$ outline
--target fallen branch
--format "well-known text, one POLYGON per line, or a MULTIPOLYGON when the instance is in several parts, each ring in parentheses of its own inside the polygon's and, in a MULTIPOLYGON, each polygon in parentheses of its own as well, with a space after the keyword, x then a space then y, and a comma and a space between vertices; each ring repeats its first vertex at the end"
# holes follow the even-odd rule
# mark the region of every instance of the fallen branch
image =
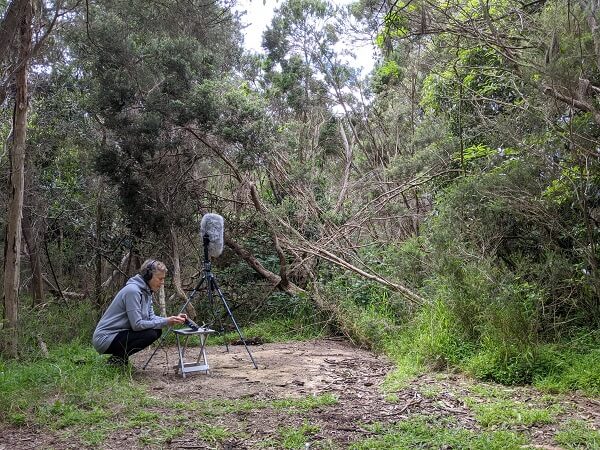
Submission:
POLYGON ((281 284, 281 277, 265 268, 258 260, 258 259, 234 240, 226 233, 224 237, 225 244, 229 247, 249 265, 253 269, 267 280, 272 286, 276 287, 289 294, 294 295, 305 291, 289 281, 285 286, 281 284))

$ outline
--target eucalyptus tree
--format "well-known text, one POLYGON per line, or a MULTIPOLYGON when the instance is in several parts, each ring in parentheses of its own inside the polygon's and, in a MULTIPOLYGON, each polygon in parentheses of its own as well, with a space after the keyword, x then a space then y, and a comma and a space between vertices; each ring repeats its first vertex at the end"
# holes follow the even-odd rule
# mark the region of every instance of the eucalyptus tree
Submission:
POLYGON ((3 346, 5 351, 12 356, 17 356, 18 350, 18 298, 20 279, 20 263, 22 232, 22 221, 24 194, 24 177, 27 133, 29 93, 28 89, 30 68, 34 59, 39 53, 58 20, 70 9, 77 5, 69 2, 36 2, 28 0, 16 0, 4 3, 5 9, 0 26, 0 65, 2 72, 0 79, 0 104, 4 107, 8 92, 12 94, 14 109, 12 121, 13 126, 6 138, 9 154, 9 188, 8 209, 4 248, 4 306, 3 313, 6 323, 6 340, 3 346))

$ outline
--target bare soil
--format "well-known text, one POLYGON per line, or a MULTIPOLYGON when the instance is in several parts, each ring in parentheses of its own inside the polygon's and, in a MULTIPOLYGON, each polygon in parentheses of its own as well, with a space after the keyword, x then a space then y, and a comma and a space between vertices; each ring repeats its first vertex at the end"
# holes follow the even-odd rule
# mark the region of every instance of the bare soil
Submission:
MULTIPOLYGON (((157 401, 147 407, 147 411, 160 414, 160 427, 146 429, 143 425, 132 427, 117 426, 100 445, 103 449, 169 448, 210 449, 240 449, 281 448, 281 430, 297 428, 307 424, 318 427, 318 431, 311 433, 305 448, 347 448, 350 444, 372 436, 368 423, 394 424, 420 414, 437 418, 450 417, 458 427, 475 431, 482 429, 465 400, 485 401, 476 394, 483 389, 502 390, 511 399, 533 406, 543 405, 548 399, 531 387, 508 388, 503 386, 481 383, 453 373, 439 372, 422 375, 392 396, 382 393, 381 384, 394 366, 386 359, 337 339, 321 339, 316 341, 254 345, 249 347, 258 365, 256 370, 243 346, 230 346, 228 353, 223 346, 208 346, 208 360, 211 367, 210 374, 198 373, 189 375, 184 379, 173 370, 177 362, 176 347, 158 351, 146 370, 140 370, 151 353, 147 350, 135 356, 133 379, 144 383, 157 401), (264 407, 269 401, 290 398, 301 399, 331 393, 338 399, 337 403, 304 410, 264 407), (254 408, 233 408, 217 416, 202 408, 206 401, 233 400, 238 401, 245 399, 264 406, 254 408), (214 439, 199 430, 216 427, 227 430, 227 437, 214 439), (174 401, 199 406, 177 410, 173 408, 174 401), (174 427, 178 430, 172 437, 165 437, 174 427)), ((542 448, 559 448, 552 437, 563 423, 571 419, 583 420, 600 430, 600 400, 573 395, 552 398, 554 403, 560 403, 562 411, 553 424, 527 427, 519 426, 510 429, 525 434, 532 445, 542 448)), ((65 449, 86 447, 76 433, 0 426, 0 450, 43 448, 65 449)), ((194 357, 196 349, 191 349, 189 357, 194 357)))

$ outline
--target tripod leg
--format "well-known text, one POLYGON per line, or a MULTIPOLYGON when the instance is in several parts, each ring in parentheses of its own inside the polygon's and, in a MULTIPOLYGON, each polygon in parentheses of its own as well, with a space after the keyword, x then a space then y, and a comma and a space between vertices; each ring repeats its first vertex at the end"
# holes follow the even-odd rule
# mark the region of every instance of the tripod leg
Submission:
MULTIPOLYGON (((179 314, 183 313, 187 306, 192 300, 205 281, 207 277, 203 276, 192 292, 188 296, 186 301, 180 309, 179 314)), ((166 332, 162 334, 161 338, 158 344, 155 348, 153 352, 146 362, 142 368, 142 370, 145 370, 149 363, 153 358, 158 350, 161 348, 164 341, 167 335, 171 332, 173 327, 171 325, 166 332)))
POLYGON ((228 314, 232 321, 249 356, 255 368, 255 369, 259 369, 248 347, 242 332, 237 323, 227 303, 223 294, 218 286, 218 285, 213 275, 209 280, 209 291, 213 289, 217 292, 228 314))
MULTIPOLYGON (((214 323, 218 323, 219 329, 221 336, 224 336, 224 330, 223 321, 220 314, 218 317, 215 309, 213 291, 214 287, 212 281, 214 277, 211 272, 208 275, 207 290, 207 294, 212 315, 214 323)), ((225 340, 226 351, 229 352, 228 342, 225 340)))

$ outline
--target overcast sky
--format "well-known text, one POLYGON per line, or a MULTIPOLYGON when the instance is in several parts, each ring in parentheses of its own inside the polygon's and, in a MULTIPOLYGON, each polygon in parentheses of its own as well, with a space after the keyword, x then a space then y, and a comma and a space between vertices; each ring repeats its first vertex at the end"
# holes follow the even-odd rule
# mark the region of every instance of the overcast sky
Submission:
MULTIPOLYGON (((235 9, 239 11, 246 11, 246 15, 242 19, 242 23, 249 25, 243 30, 245 38, 245 47, 255 52, 263 52, 261 45, 262 39, 262 34, 270 23, 273 17, 274 10, 281 5, 281 1, 271 0, 237 0, 237 5, 235 9)), ((375 48, 371 45, 363 45, 361 46, 353 46, 353 50, 357 57, 354 65, 362 68, 363 73, 368 73, 372 68, 375 60, 374 56, 375 48)), ((334 4, 341 5, 348 4, 352 0, 332 0, 334 4)))

